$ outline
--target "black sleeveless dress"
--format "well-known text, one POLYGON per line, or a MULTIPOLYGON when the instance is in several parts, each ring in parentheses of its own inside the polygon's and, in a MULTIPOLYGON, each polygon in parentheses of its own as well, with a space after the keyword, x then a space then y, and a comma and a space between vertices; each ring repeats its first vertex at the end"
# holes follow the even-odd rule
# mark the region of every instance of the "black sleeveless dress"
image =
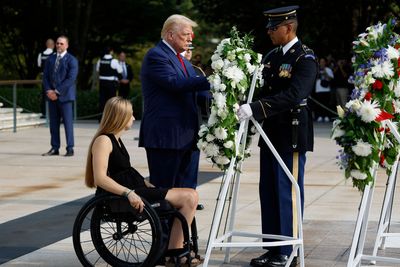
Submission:
MULTIPOLYGON (((118 183, 130 189, 134 189, 136 194, 151 202, 157 201, 165 199, 168 189, 151 188, 147 187, 144 181, 144 177, 136 170, 131 166, 130 162, 130 158, 129 154, 121 140, 116 138, 113 134, 105 134, 110 138, 113 147, 112 151, 109 156, 107 174, 109 176, 118 183)), ((103 188, 98 187, 96 191, 96 195, 101 194, 107 193, 103 188)))

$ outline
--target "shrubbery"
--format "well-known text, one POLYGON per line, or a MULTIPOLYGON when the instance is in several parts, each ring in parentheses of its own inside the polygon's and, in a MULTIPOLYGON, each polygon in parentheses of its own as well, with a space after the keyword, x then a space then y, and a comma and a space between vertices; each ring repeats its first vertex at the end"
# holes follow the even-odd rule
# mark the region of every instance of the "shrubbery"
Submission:
MULTIPOLYGON (((78 119, 97 119, 93 116, 98 113, 98 90, 91 91, 87 90, 77 90, 77 115, 78 119)), ((17 88, 17 106, 24 108, 24 111, 31 112, 40 113, 40 101, 41 87, 37 86, 28 88, 21 86, 17 88)), ((131 89, 130 98, 132 99, 132 103, 134 107, 134 114, 136 119, 140 119, 142 114, 142 102, 141 91, 140 86, 131 89)), ((13 92, 12 87, 0 87, 0 102, 4 104, 4 107, 12 107, 13 96, 13 92)))

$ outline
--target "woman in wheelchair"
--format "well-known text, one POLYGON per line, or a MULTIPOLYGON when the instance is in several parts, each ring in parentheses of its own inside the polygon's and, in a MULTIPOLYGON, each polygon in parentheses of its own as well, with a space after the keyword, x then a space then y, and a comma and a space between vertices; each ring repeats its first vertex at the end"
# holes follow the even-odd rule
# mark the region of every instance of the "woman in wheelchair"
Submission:
MULTIPOLYGON (((135 169, 131 167, 129 155, 125 147, 120 138, 123 133, 132 127, 134 119, 132 105, 129 101, 120 97, 113 97, 107 101, 99 127, 89 147, 86 166, 85 182, 88 187, 97 188, 96 195, 108 192, 113 194, 125 196, 129 201, 131 206, 141 212, 143 211, 144 203, 141 198, 142 197, 150 202, 166 200, 184 216, 188 224, 191 224, 195 214, 198 201, 198 194, 194 189, 188 188, 182 188, 162 189, 156 188, 144 179, 135 169)), ((181 223, 176 218, 172 225, 168 249, 171 250, 183 248, 184 240, 181 223)), ((191 266, 196 266, 202 262, 196 258, 191 261, 191 266)))

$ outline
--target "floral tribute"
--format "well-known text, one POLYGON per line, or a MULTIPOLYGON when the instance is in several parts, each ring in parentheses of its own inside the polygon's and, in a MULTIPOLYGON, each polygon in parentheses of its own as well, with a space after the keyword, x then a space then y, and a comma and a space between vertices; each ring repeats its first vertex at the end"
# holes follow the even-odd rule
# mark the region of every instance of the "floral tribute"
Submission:
POLYGON ((359 35, 357 40, 353 42, 354 57, 352 58, 354 73, 350 80, 354 85, 351 100, 347 102, 344 109, 338 107, 338 119, 333 122, 332 136, 342 148, 339 152, 338 161, 340 167, 345 170, 345 178, 351 178, 354 186, 360 191, 364 191, 366 185, 373 181, 373 175, 374 167, 378 164, 385 168, 389 174, 400 147, 388 128, 383 127, 382 121, 389 119, 397 125, 400 120, 400 39, 398 34, 394 32, 397 22, 394 18, 386 24, 379 23, 366 29, 366 32, 359 35))
POLYGON ((256 88, 262 85, 262 71, 263 65, 261 65, 262 55, 250 50, 253 43, 253 38, 248 35, 241 36, 234 26, 230 32, 230 38, 223 39, 219 44, 211 58, 213 73, 208 79, 211 84, 212 101, 211 106, 211 113, 207 123, 201 125, 199 132, 199 140, 197 145, 200 150, 204 151, 207 157, 222 170, 227 170, 233 156, 237 155, 238 159, 242 160, 251 154, 247 148, 238 150, 235 146, 235 139, 239 121, 236 113, 240 103, 246 100, 253 76, 257 74, 256 88))

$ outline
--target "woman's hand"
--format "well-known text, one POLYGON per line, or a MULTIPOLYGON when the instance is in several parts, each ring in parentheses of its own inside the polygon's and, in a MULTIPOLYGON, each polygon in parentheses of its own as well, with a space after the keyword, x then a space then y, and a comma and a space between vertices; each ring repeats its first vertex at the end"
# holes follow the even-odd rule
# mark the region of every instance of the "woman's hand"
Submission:
POLYGON ((139 210, 140 214, 142 212, 144 207, 144 203, 140 197, 141 196, 137 195, 134 191, 131 191, 128 195, 128 199, 132 207, 133 207, 138 210, 139 210))

